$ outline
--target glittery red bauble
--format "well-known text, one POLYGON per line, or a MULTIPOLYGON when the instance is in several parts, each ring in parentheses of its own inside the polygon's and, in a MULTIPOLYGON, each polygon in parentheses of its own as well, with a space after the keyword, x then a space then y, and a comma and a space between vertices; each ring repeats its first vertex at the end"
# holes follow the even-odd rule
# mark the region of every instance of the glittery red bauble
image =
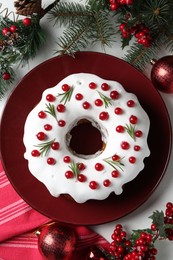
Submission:
POLYGON ((71 257, 73 253, 76 241, 76 237, 72 229, 66 226, 60 225, 56 223, 54 224, 47 225, 41 228, 40 232, 35 232, 38 236, 38 247, 40 252, 44 258, 44 259, 53 260, 69 260, 71 257))
POLYGON ((156 61, 151 61, 151 65, 152 63, 153 65, 151 72, 151 80, 154 86, 161 91, 167 93, 173 93, 173 56, 166 56, 156 61))
POLYGON ((93 246, 95 247, 91 247, 87 255, 86 260, 108 260, 108 259, 104 253, 98 248, 100 247, 93 246))

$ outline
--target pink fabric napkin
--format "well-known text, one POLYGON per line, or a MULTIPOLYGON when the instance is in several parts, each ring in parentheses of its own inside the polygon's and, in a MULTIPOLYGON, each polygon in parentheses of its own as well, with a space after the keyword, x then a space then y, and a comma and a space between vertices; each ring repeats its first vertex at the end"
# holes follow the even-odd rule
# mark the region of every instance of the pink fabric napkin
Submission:
MULTIPOLYGON (((33 230, 48 222, 52 221, 46 217, 30 207, 16 192, 13 188, 8 180, 0 162, 0 260, 18 260, 22 259, 31 260, 35 259, 38 260, 44 260, 40 253, 38 249, 38 239, 33 230)), ((84 254, 88 251, 90 247, 94 245, 98 245, 105 249, 109 248, 109 244, 104 238, 97 234, 87 227, 83 226, 75 227, 75 231, 77 238, 76 247, 74 255, 72 260, 85 260, 84 254)))

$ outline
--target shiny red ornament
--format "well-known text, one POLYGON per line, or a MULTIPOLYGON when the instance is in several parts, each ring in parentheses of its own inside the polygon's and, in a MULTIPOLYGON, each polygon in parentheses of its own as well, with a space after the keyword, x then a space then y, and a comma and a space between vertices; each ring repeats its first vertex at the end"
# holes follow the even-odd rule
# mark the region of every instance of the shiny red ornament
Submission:
POLYGON ((36 232, 36 234, 38 237, 38 248, 40 252, 44 259, 51 260, 69 260, 71 257, 75 248, 76 238, 74 231, 69 227, 55 223, 53 223, 42 227, 41 229, 36 232))
POLYGON ((154 86, 159 90, 166 93, 173 93, 173 56, 169 55, 171 56, 166 56, 156 61, 154 60, 150 61, 153 66, 151 72, 151 80, 154 86))
POLYGON ((95 246, 93 247, 91 247, 89 251, 85 260, 106 260, 110 259, 98 248, 100 247, 95 246))

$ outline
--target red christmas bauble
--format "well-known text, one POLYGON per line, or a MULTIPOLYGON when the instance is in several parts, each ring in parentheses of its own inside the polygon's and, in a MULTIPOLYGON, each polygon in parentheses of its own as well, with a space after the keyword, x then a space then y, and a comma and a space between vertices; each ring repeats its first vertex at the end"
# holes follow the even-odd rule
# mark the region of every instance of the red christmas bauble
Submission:
POLYGON ((27 17, 23 19, 22 22, 24 26, 30 26, 31 23, 31 19, 27 17))
POLYGON ((44 259, 51 260, 69 260, 71 257, 75 248, 76 238, 75 234, 72 229, 64 225, 60 225, 56 223, 52 223, 54 224, 47 225, 41 228, 42 229, 36 232, 38 236, 38 247, 40 252, 44 258, 44 259))
POLYGON ((153 66, 151 72, 151 80, 154 86, 159 90, 166 93, 173 93, 173 56, 166 56, 156 61, 152 59, 151 63, 153 66))

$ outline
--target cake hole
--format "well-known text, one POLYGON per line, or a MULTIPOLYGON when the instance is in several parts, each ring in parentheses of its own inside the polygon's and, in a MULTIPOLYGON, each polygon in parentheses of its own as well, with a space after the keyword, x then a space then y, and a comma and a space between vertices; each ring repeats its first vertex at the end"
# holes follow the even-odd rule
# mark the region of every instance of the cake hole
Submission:
POLYGON ((77 123, 69 132, 67 135, 67 141, 68 147, 71 152, 79 157, 84 158, 90 158, 98 155, 104 151, 106 145, 104 141, 103 140, 103 134, 102 134, 100 129, 93 124, 94 123, 87 119, 82 119, 77 122, 77 123))

